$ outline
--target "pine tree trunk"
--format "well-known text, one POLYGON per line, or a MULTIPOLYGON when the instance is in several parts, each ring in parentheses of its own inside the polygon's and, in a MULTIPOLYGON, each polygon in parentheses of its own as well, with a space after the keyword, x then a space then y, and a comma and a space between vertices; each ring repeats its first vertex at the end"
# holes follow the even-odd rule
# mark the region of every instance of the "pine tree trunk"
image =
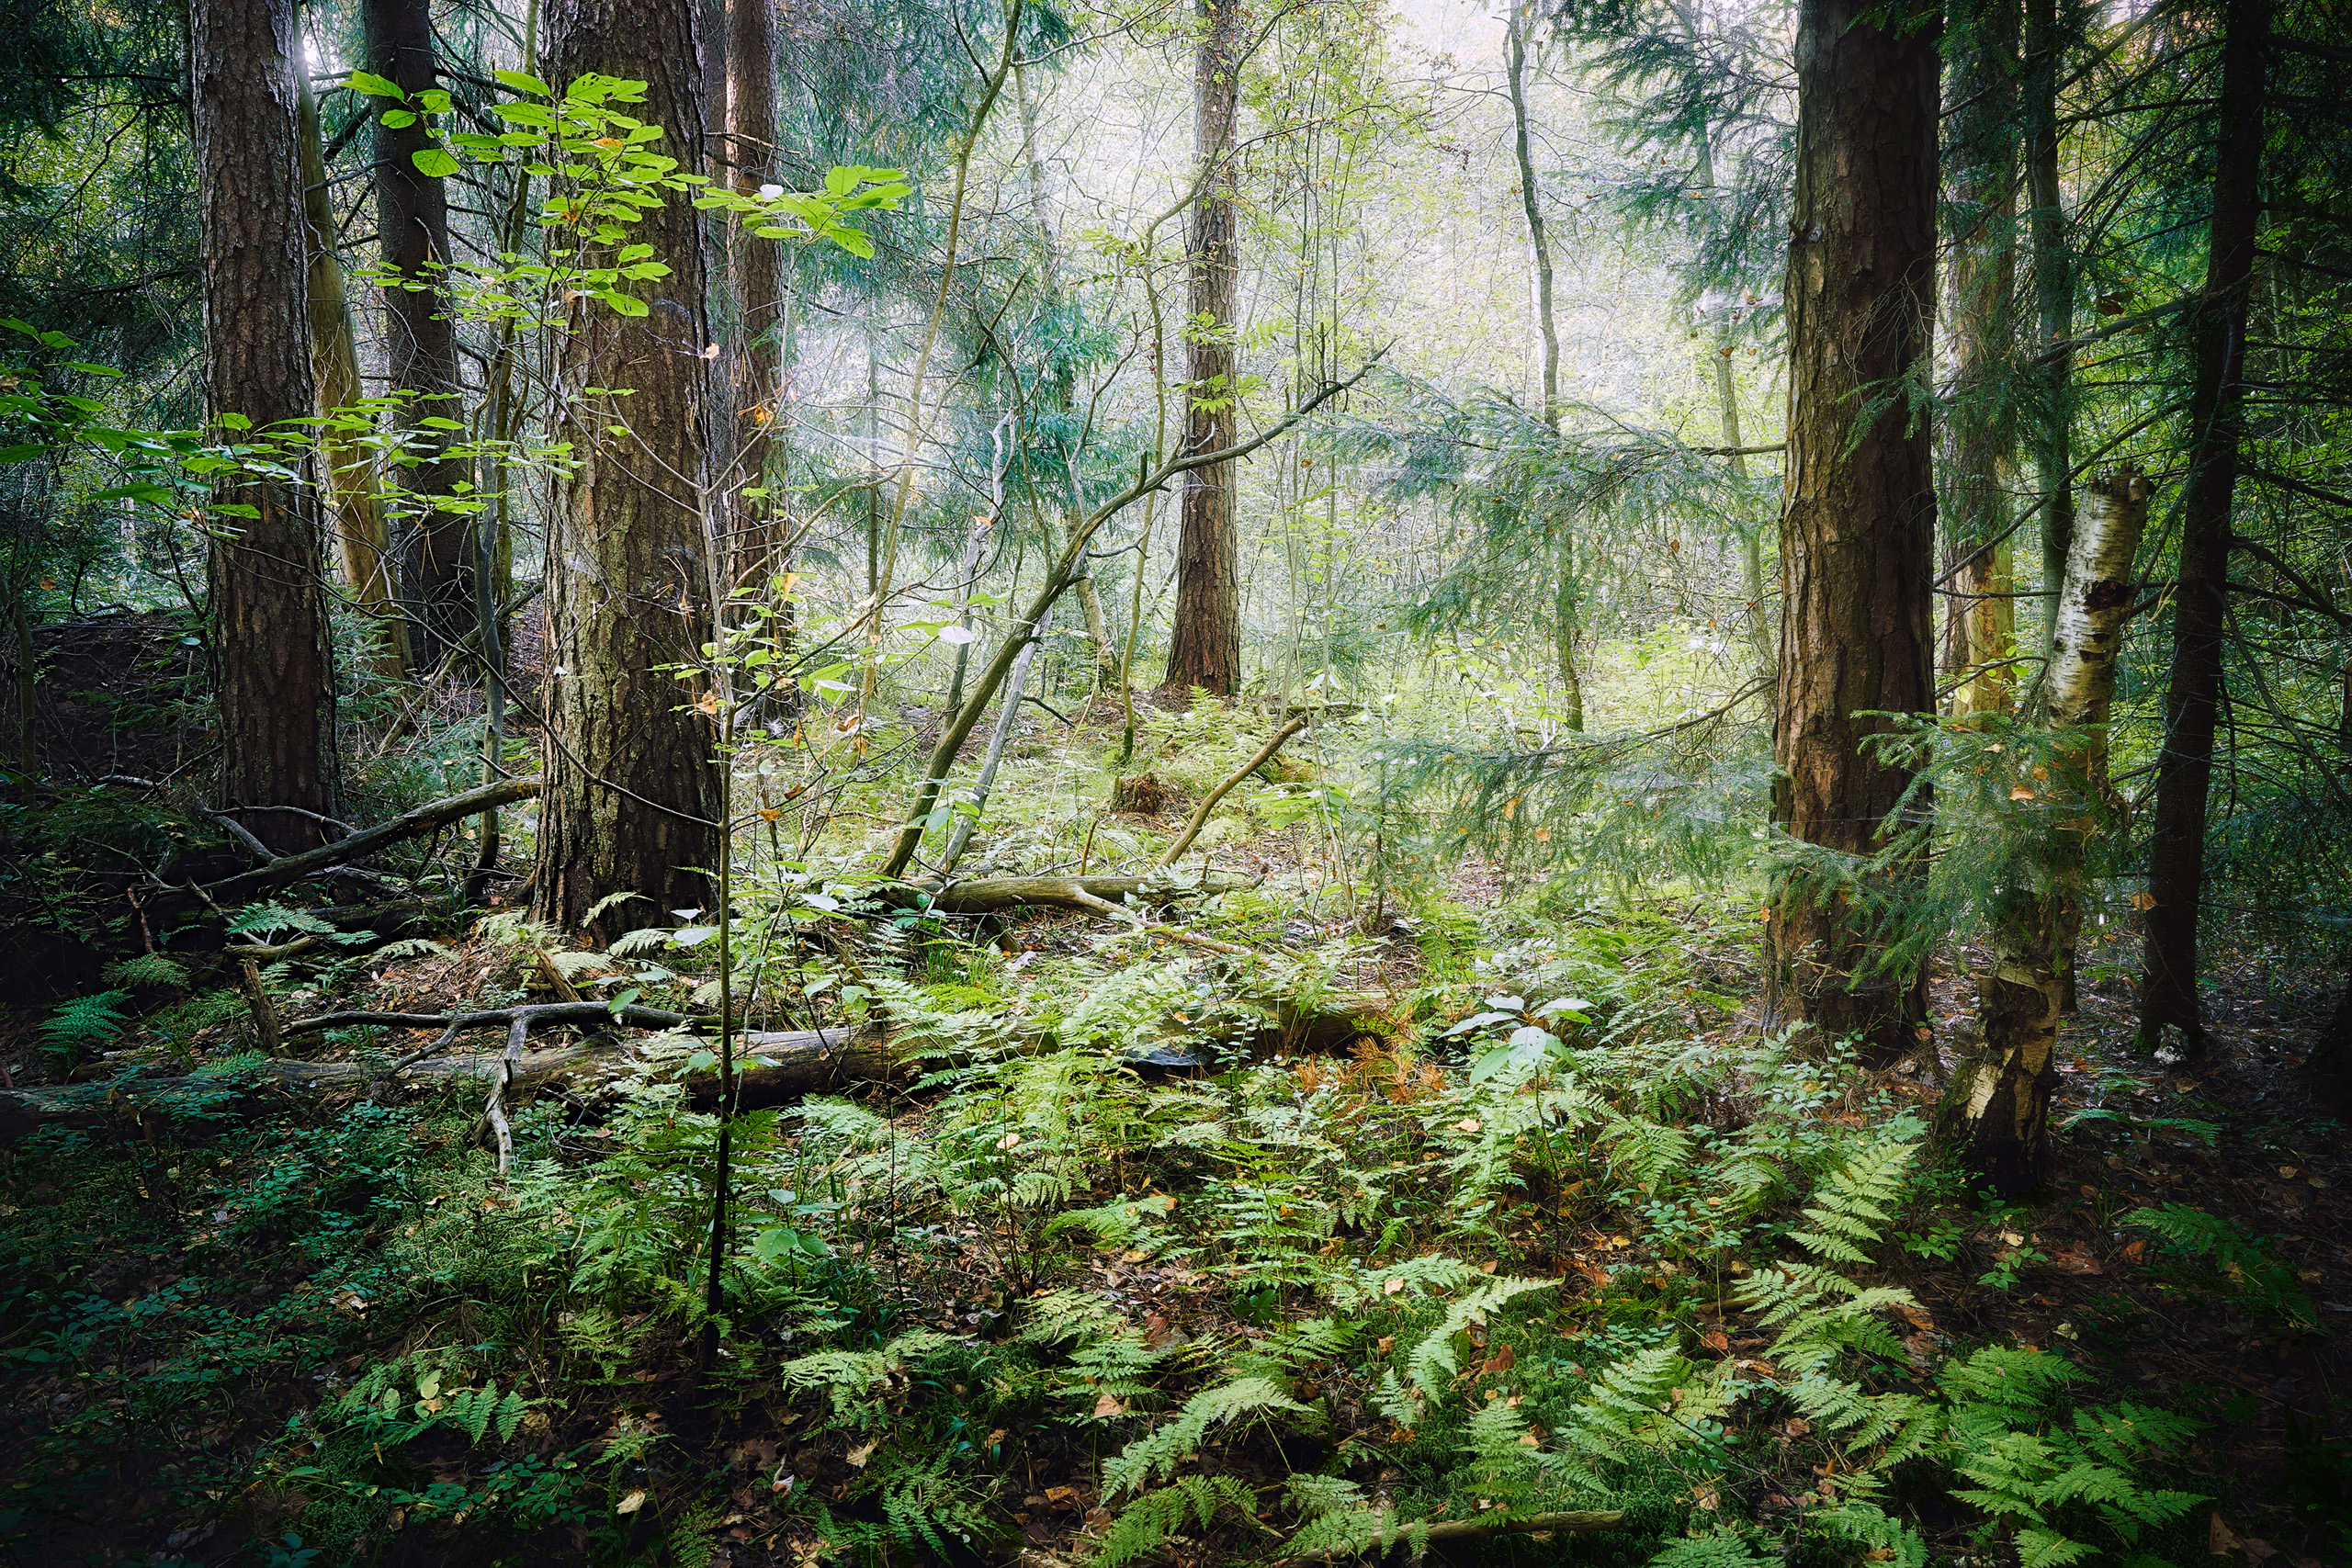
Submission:
MULTIPOLYGON (((1236 276, 1233 149, 1241 19, 1238 0, 1196 0, 1196 17, 1203 29, 1196 54, 1195 129, 1198 159, 1211 170, 1194 207, 1189 241, 1190 274, 1189 379, 1185 453, 1214 451, 1235 444, 1237 358, 1232 339, 1236 276)), ((1163 691, 1180 699, 1195 687, 1228 696, 1242 683, 1235 470, 1228 461, 1193 470, 1183 481, 1173 626, 1163 691)))
MULTIPOLYGON (((1934 317, 1939 65, 1935 28, 1884 16, 1862 0, 1802 0, 1798 22, 1799 121, 1791 252, 1785 292, 1791 356, 1788 453, 1781 540, 1783 609, 1777 692, 1775 818, 1794 838, 1851 857, 1872 853, 1913 777, 1902 764, 1861 750, 1859 742, 1886 727, 1863 712, 1922 713, 1933 707, 1931 584, 1935 526, 1928 430, 1907 413, 1907 385, 1925 373, 1934 317)), ((1769 922, 1768 1001, 1776 1013, 1802 1018, 1829 1038, 1855 1034, 1875 1054, 1908 1049, 1925 1015, 1924 974, 1864 975, 1871 952, 1838 901, 1815 897, 1783 875, 1769 922)))
MULTIPOLYGON (((211 0, 190 9, 194 141, 198 169, 207 402, 212 416, 243 415, 256 428, 312 414, 298 86, 298 39, 291 0, 211 0)), ((301 482, 223 479, 214 490, 208 592, 217 671, 223 798, 230 806, 286 806, 331 816, 334 809, 333 678, 316 494, 301 482), (226 510, 250 506, 251 517, 226 510)), ((320 842, 319 825, 289 811, 258 813, 246 824, 272 852, 293 852, 320 842)))
POLYGON ((2046 500, 2041 529, 2042 586, 2048 592, 2062 585, 2075 526, 2071 474, 2072 353, 2057 346, 2072 339, 2074 280, 2060 175, 2057 97, 2063 61, 2055 0, 2026 0, 2025 157, 2036 304, 2041 349, 2040 412, 2034 437, 2038 489, 2046 500))
MULTIPOLYGON (((384 521, 372 451, 350 434, 323 432, 321 446, 344 583, 353 601, 376 625, 379 640, 378 672, 397 682, 406 677, 406 635, 393 585, 394 567, 384 521)), ((308 315, 318 411, 323 413, 358 404, 363 397, 355 326, 345 287, 327 184, 318 111, 305 72, 297 71, 304 212, 308 257, 308 315)))
POLYGON ((1954 377, 1947 428, 1946 528, 1951 558, 1960 569, 1951 590, 1948 666, 1966 682, 1954 694, 1953 713, 2006 713, 2011 705, 2014 606, 2008 495, 2014 468, 2015 425, 2010 414, 2012 360, 2011 300, 2015 286, 2017 0, 1974 0, 1953 15, 1953 27, 1962 29, 1952 94, 1964 107, 1956 113, 1949 158, 1952 260, 1950 324, 1954 377))
POLYGON ((2065 997, 2060 964, 2070 910, 2080 907, 2086 834, 2099 815, 2095 806, 2104 779, 2108 724, 2123 622, 2133 599, 2132 569, 2144 528, 2152 486, 2133 474, 2092 484, 2053 615, 2053 659, 2046 679, 2056 776, 2045 784, 2021 770, 2015 787, 2084 804, 2090 818, 2054 822, 2031 800, 2005 875, 1986 892, 1993 963, 1977 979, 1980 1035, 1955 1075, 1946 1106, 1947 1127, 1964 1168, 1985 1179, 2004 1197, 2015 1198, 2039 1185, 2051 1172, 2049 1115, 2056 1079, 2055 1049, 2065 997))
POLYGON ((2195 378, 2189 423, 2194 445, 2185 490, 2164 741, 2157 763, 2156 803, 2151 835, 2140 1041, 2143 1050, 2201 1051, 2205 1042, 2198 992, 2199 939, 2208 799, 2222 671, 2226 581, 2233 502, 2243 426, 2245 321, 2259 209, 2257 192, 2264 117, 2264 45, 2270 0, 2231 0, 2228 11, 2205 290, 2195 329, 2195 378))
MULTIPOLYGON (((769 499, 753 502, 736 497, 735 581, 755 584, 789 566, 782 552, 790 531, 780 498, 784 453, 781 421, 785 300, 782 245, 736 226, 730 261, 744 346, 736 362, 742 378, 738 402, 745 417, 736 424, 735 445, 750 442, 743 465, 747 483, 772 488, 769 499)), ((713 172, 743 190, 784 181, 779 156, 775 0, 733 0, 729 9, 730 91, 728 154, 735 167, 713 172)))
MULTIPOLYGON (((423 118, 405 127, 386 127, 381 115, 397 105, 378 99, 375 152, 379 231, 384 264, 403 281, 384 290, 390 390, 414 395, 399 414, 409 451, 425 460, 396 472, 420 514, 401 532, 410 610, 418 626, 413 649, 421 664, 438 663, 463 640, 476 621, 471 576, 474 548, 470 518, 437 504, 469 477, 464 463, 443 457, 454 435, 424 423, 428 419, 462 419, 462 380, 448 293, 438 269, 451 261, 444 181, 419 173, 412 156, 433 143, 423 118)), ((436 86, 437 61, 428 0, 363 0, 366 67, 406 90, 413 111, 418 93, 436 86)))
MULTIPOLYGON (((627 319, 590 299, 572 304, 560 366, 576 463, 548 518, 549 637, 554 665, 536 887, 536 917, 579 930, 593 904, 615 893, 637 892, 651 903, 621 907, 603 922, 614 931, 676 908, 710 908, 719 788, 711 727, 689 705, 693 688, 663 667, 687 662, 708 635, 704 524, 696 503, 705 467, 705 361, 694 349, 707 341, 703 220, 675 194, 628 231, 628 242, 650 243, 671 274, 639 285, 651 313, 627 319), (590 386, 634 389, 628 398, 587 399, 590 386)), ((563 83, 594 70, 649 82, 639 118, 665 129, 664 148, 692 169, 702 143, 695 0, 553 0, 547 7, 546 75, 563 83)))

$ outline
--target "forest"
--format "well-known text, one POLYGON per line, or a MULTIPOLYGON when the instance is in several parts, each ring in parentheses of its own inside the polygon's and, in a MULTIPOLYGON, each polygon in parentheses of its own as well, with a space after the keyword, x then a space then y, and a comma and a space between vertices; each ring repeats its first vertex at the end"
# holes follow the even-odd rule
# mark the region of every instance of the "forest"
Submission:
POLYGON ((2352 1562, 2352 6, 2340 0, 0 0, 0 1551, 28 1566, 1482 1564, 2316 1568, 2352 1562))

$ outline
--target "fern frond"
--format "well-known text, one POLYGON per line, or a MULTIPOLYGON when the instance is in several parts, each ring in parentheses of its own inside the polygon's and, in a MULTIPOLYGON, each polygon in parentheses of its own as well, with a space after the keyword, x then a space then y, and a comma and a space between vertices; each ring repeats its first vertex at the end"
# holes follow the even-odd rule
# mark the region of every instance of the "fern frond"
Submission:
POLYGON ((103 971, 103 977, 112 984, 123 987, 177 987, 187 985, 188 976, 185 966, 160 953, 143 953, 110 963, 103 971))
POLYGON ((1433 1398, 1442 1398, 1448 1382, 1459 1372, 1470 1326, 1483 1324, 1513 1298, 1557 1288, 1558 1281, 1508 1276, 1487 1281, 1453 1303, 1438 1325, 1413 1350, 1408 1360, 1408 1371, 1414 1383, 1433 1398))
POLYGON ((1248 1485, 1233 1476, 1190 1475, 1170 1485, 1140 1495, 1125 1506, 1111 1525, 1091 1562, 1092 1568, 1114 1568, 1154 1551, 1174 1536, 1189 1517, 1198 1529, 1206 1529, 1223 1507, 1233 1507, 1246 1517, 1253 1515, 1257 1500, 1248 1485))
POLYGON ((1103 1493, 1108 1498, 1139 1491, 1198 1453, 1212 1428, 1247 1417, 1277 1413, 1305 1413, 1307 1407, 1289 1396, 1279 1384, 1266 1378, 1240 1378, 1205 1389, 1188 1399, 1173 1418, 1129 1445, 1103 1465, 1103 1493))

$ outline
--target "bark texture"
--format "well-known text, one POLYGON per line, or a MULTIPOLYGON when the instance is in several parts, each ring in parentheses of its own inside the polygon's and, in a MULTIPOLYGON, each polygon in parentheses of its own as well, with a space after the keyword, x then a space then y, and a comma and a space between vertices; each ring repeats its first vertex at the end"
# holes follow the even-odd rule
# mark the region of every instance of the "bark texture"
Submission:
MULTIPOLYGON (((1849 857, 1873 852, 1913 775, 1900 764, 1863 752, 1860 742, 1887 727, 1863 712, 1924 712, 1932 706, 1931 565, 1936 525, 1928 427, 1908 413, 1908 392, 1925 366, 1934 316, 1939 62, 1934 28, 1889 30, 1902 20, 1860 0, 1803 0, 1798 17, 1799 127, 1786 300, 1791 356, 1787 461, 1780 539, 1783 607, 1777 694, 1775 818, 1797 840, 1849 857)), ((1782 881, 1769 924, 1770 1005, 1834 1036, 1857 1034, 1877 1053, 1907 1048, 1925 1012, 1924 975, 1861 975, 1873 954, 1842 900, 1815 895, 1798 879, 1782 881)))
MULTIPOLYGON (((256 428, 312 413, 295 28, 292 0, 220 0, 190 8, 194 140, 198 167, 207 402, 212 416, 241 414, 256 428)), ((227 804, 290 806, 332 816, 334 809, 332 676, 319 520, 313 493, 301 484, 227 479, 215 488, 209 578, 223 763, 221 789, 227 804)), ((291 852, 319 842, 319 826, 290 812, 258 813, 249 826, 274 852, 291 852)))
MULTIPOLYGON (((381 259, 400 280, 384 290, 390 389, 415 395, 400 414, 409 451, 424 460, 399 472, 416 515, 401 530, 410 609, 417 626, 416 653, 427 664, 445 659, 474 626, 471 520, 439 504, 467 475, 464 464, 444 457, 454 434, 423 423, 427 418, 462 419, 462 388, 455 326, 439 269, 450 261, 447 200, 443 181, 419 173, 412 155, 432 144, 424 118, 402 128, 384 125, 383 112, 399 106, 379 99, 375 142, 375 172, 381 259)), ((439 85, 429 0, 363 0, 366 68, 407 91, 413 112, 417 95, 439 85)))
POLYGON ((1948 160, 1948 220, 1952 247, 1949 320, 1954 371, 1946 431, 1949 456, 1944 509, 1950 562, 1958 569, 1951 589, 1945 665, 1962 683, 1952 698, 1954 714, 2007 712, 2012 704, 2015 581, 2008 534, 2014 463, 2011 301, 2016 283, 2016 61, 2018 24, 2016 0, 1973 0, 1954 16, 1962 31, 1953 74, 1953 96, 1959 102, 1948 160))
POLYGON ((2072 339, 2074 280, 2061 182, 2057 100, 2063 61, 2056 0, 2025 0, 2024 152, 2035 302, 2041 347, 2033 440, 2038 488, 2045 499, 2041 531, 2042 582, 2046 590, 2063 583, 2075 524, 2071 471, 2072 352, 2059 346, 2072 339))
MULTIPOLYGON (((1195 58, 1196 153, 1207 175, 1193 211, 1189 239, 1188 413, 1183 451, 1188 454, 1219 450, 1236 444, 1236 356, 1232 339, 1236 274, 1233 150, 1241 22, 1238 0, 1197 0, 1196 16, 1202 33, 1195 58)), ((1233 694, 1242 682, 1235 470, 1228 462, 1202 467, 1185 476, 1182 491, 1173 626, 1163 690, 1179 698, 1196 686, 1221 695, 1233 694)))
MULTIPOLYGON (((637 285, 651 309, 646 317, 625 318, 590 299, 573 303, 562 348, 564 436, 574 443, 577 468, 564 481, 548 523, 549 632, 554 663, 535 903, 537 917, 576 930, 602 897, 634 891, 660 910, 711 907, 719 787, 711 727, 690 706, 694 689, 665 667, 685 662, 708 635, 703 521, 697 505, 705 458, 705 263, 701 216, 675 193, 629 231, 630 242, 650 243, 671 274, 637 285), (586 387, 634 389, 628 398, 587 399, 586 387)), ((648 81, 647 101, 632 112, 667 132, 662 147, 693 168, 702 140, 695 0, 555 0, 545 7, 547 76, 566 84, 591 71, 648 81)), ((642 919, 624 908, 611 920, 642 919)))
MULTIPOLYGON (((321 448, 344 585, 354 602, 377 624, 379 673, 393 681, 405 678, 407 640, 394 589, 394 572, 372 452, 351 434, 324 433, 321 448)), ((303 200, 308 261, 308 310, 317 406, 322 414, 356 404, 363 398, 355 325, 345 289, 328 186, 318 111, 305 73, 298 72, 303 200)))
POLYGON ((1953 1078, 1946 1116, 1962 1164, 2006 1197, 2018 1197, 2041 1183, 2051 1172, 2049 1117, 2056 1080, 2055 1050, 2065 998, 2064 960, 2083 885, 2086 839, 2104 815, 2095 806, 2104 782, 2107 725, 2115 688, 2115 661, 2133 592, 2132 569, 2144 528, 2152 486, 2128 473, 2090 486, 2054 615, 2053 659, 2046 679, 2052 728, 2057 732, 2052 777, 2045 784, 2020 768, 2013 787, 2030 792, 2019 816, 2017 847, 1998 885, 1986 891, 1993 964, 1976 977, 1980 1036, 1953 1078))
POLYGON ((2233 503, 2244 424, 2245 322, 2259 210, 2257 192, 2264 117, 2264 46, 2270 0, 2231 0, 2228 10, 2205 289, 2195 327, 2196 367, 2190 422, 2193 446, 2184 500, 2164 740, 2159 758, 2150 855, 2140 1035, 2143 1049, 2201 1050, 2205 1040, 2198 990, 2199 939, 2206 826, 2215 728, 2222 693, 2226 582, 2233 503))
MULTIPOLYGON (((741 379, 733 402, 742 412, 729 449, 742 449, 745 484, 776 486, 782 481, 783 344, 786 328, 782 245, 758 237, 738 223, 729 260, 741 318, 741 352, 733 360, 741 379)), ((730 75, 727 152, 731 167, 713 174, 752 192, 764 183, 784 184, 779 150, 776 0, 733 0, 728 8, 730 41, 727 58, 730 75)), ((736 500, 733 578, 740 584, 751 584, 787 567, 780 551, 790 532, 774 493, 764 501, 736 500)))

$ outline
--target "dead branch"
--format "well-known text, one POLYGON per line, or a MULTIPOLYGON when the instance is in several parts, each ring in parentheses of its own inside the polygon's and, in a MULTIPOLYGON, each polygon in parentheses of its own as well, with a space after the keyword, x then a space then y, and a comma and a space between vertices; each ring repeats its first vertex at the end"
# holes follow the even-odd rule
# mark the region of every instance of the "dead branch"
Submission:
POLYGON ((503 780, 413 808, 398 817, 327 845, 274 860, 254 869, 208 885, 198 891, 201 897, 224 908, 247 901, 259 893, 358 862, 388 847, 495 807, 537 795, 542 785, 537 777, 503 780))
POLYGON ((1292 718, 1241 767, 1204 797, 1182 832, 1160 856, 1158 863, 1165 867, 1179 859, 1201 831, 1216 806, 1239 784, 1273 757, 1289 739, 1308 725, 1313 716, 1302 713, 1292 718))

